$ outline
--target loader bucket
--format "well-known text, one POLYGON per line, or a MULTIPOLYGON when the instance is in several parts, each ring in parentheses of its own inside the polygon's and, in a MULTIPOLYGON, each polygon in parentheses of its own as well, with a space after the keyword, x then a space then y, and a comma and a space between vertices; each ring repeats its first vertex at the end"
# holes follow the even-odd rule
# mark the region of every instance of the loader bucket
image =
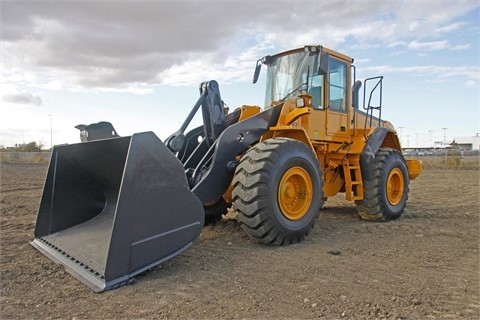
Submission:
POLYGON ((54 147, 39 208, 35 230, 35 236, 32 245, 52 260, 63 265, 68 272, 97 292, 115 288, 126 283, 136 275, 178 254, 190 246, 200 234, 204 221, 204 211, 201 203, 190 191, 182 164, 151 131, 126 137, 115 138, 54 147))

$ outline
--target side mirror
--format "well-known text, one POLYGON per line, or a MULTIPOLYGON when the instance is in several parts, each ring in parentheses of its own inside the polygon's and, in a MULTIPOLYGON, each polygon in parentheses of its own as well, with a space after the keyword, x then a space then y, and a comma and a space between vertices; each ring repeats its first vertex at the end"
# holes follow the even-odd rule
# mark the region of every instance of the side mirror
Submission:
POLYGON ((258 60, 257 61, 257 62, 253 78, 253 84, 255 84, 258 80, 261 68, 261 59, 260 59, 258 60))
POLYGON ((320 57, 319 69, 318 71, 319 75, 327 76, 329 72, 329 54, 325 52, 321 52, 320 57))

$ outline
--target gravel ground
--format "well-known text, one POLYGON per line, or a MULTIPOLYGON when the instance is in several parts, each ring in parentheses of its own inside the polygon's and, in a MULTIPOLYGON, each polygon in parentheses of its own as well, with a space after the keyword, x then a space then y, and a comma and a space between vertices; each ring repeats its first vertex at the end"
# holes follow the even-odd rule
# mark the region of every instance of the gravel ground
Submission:
POLYGON ((339 196, 328 199, 313 233, 302 243, 286 247, 271 247, 258 244, 244 234, 232 214, 216 224, 205 227, 199 239, 190 249, 173 259, 140 275, 134 284, 100 294, 94 293, 32 247, 33 231, 47 165, 5 164, 1 165, 1 246, 0 267, 1 275, 0 318, 5 319, 60 319, 245 318, 279 319, 284 318, 356 319, 480 319, 480 218, 480 176, 478 170, 426 169, 421 176, 412 182, 408 206, 403 216, 398 220, 386 223, 369 223, 359 219, 353 205, 339 196))

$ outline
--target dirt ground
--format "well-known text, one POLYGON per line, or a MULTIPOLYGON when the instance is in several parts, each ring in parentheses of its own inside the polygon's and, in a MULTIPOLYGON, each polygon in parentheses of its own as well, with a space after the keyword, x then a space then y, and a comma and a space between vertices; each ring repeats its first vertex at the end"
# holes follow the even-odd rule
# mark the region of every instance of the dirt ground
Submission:
POLYGON ((480 319, 480 175, 478 170, 426 169, 421 176, 412 182, 407 210, 399 220, 386 223, 369 223, 359 219, 352 204, 338 197, 328 199, 313 233, 302 243, 286 247, 272 247, 258 244, 246 236, 234 220, 224 220, 212 226, 205 227, 199 240, 183 254, 139 276, 135 284, 99 294, 94 293, 32 247, 33 231, 47 165, 5 164, 1 165, 1 253, 0 260, 1 280, 0 319, 71 319, 234 318, 277 319, 281 318, 360 319, 480 319))

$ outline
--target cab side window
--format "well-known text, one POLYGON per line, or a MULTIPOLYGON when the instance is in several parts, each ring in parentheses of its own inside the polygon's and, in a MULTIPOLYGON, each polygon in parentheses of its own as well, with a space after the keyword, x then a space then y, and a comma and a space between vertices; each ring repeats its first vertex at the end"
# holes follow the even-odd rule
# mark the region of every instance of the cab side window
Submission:
POLYGON ((313 97, 312 102, 312 106, 316 109, 323 109, 323 89, 322 91, 323 76, 321 75, 313 75, 310 79, 310 86, 308 90, 308 93, 313 97))
POLYGON ((346 112, 346 89, 347 85, 346 80, 347 67, 346 63, 334 59, 330 59, 329 64, 329 95, 330 93, 329 102, 329 108, 334 111, 346 112))

